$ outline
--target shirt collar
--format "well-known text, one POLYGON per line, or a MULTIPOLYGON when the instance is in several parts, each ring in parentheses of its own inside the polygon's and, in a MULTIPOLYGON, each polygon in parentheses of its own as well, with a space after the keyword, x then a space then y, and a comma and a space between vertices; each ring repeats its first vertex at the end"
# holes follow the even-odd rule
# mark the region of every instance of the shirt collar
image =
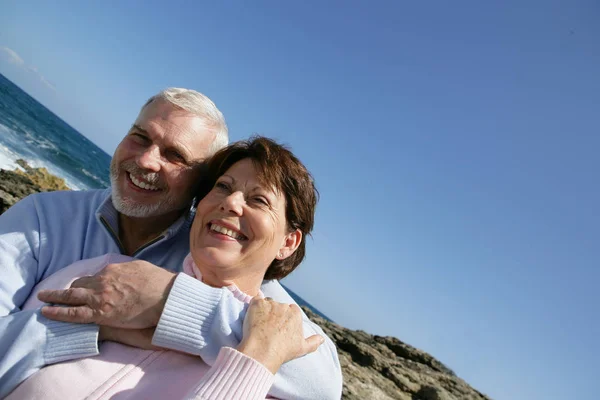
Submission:
MULTIPOLYGON (((202 277, 201 273, 199 269, 195 263, 190 253, 185 257, 183 264, 183 269, 185 273, 189 275, 194 277, 202 282, 202 277)), ((235 298, 245 303, 250 303, 253 297, 242 291, 234 284, 223 287, 231 291, 235 298)), ((260 289, 256 297, 261 298, 265 297, 262 291, 260 289)))
MULTIPOLYGON (((97 209, 96 214, 97 219, 103 218, 114 232, 118 232, 118 227, 119 213, 115 208, 112 201, 111 188, 106 188, 106 196, 104 200, 97 209)), ((193 221, 195 213, 195 209, 191 207, 189 211, 180 217, 169 227, 163 232, 164 238, 167 239, 178 233, 181 229, 185 229, 189 230, 193 221)))

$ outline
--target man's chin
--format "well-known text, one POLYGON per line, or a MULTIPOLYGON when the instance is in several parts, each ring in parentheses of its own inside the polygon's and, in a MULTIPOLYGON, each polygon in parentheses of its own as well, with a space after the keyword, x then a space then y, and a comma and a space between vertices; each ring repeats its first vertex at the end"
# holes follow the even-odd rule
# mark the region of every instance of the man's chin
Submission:
POLYGON ((155 202, 150 202, 149 199, 138 199, 135 195, 129 196, 125 194, 120 190, 112 190, 112 202, 115 209, 122 215, 134 218, 150 218, 163 216, 169 214, 180 213, 182 214, 191 207, 191 199, 189 205, 174 204, 164 197, 157 197, 155 202), (138 201, 140 200, 145 200, 148 202, 138 201))
POLYGON ((159 216, 165 213, 161 204, 142 204, 131 200, 131 199, 122 197, 119 193, 113 192, 112 197, 112 202, 115 209, 121 214, 129 217, 138 218, 146 218, 159 216))
POLYGON ((116 210, 121 214, 128 217, 137 218, 147 218, 156 217, 165 213, 160 210, 155 208, 145 206, 129 204, 117 203, 113 201, 113 204, 116 210))
POLYGON ((154 218, 164 216, 168 214, 183 214, 187 208, 170 207, 164 204, 157 205, 155 204, 145 204, 123 201, 124 200, 116 201, 113 196, 113 206, 122 215, 133 218, 154 218))

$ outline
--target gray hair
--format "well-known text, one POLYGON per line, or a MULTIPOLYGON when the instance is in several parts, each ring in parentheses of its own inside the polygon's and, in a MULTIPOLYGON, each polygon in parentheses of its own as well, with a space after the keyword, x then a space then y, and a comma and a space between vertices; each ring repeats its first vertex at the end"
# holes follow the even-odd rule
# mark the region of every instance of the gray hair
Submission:
POLYGON ((181 88, 170 87, 151 97, 144 105, 141 110, 142 110, 151 103, 156 100, 163 100, 202 118, 206 123, 215 133, 215 138, 209 150, 208 156, 212 155, 228 145, 228 128, 222 113, 208 97, 194 90, 181 88))

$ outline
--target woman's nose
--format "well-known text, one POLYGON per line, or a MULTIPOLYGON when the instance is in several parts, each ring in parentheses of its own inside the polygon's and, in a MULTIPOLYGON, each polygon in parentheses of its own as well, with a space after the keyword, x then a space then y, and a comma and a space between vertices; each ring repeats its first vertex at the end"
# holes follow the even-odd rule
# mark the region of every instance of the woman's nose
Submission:
POLYGON ((232 193, 223 199, 221 206, 221 210, 229 213, 229 212, 239 216, 242 214, 242 208, 244 201, 244 197, 242 191, 237 191, 232 193))
POLYGON ((159 150, 158 146, 151 146, 147 148, 138 156, 137 161, 138 166, 142 168, 150 171, 157 172, 160 170, 161 164, 160 150, 159 150))

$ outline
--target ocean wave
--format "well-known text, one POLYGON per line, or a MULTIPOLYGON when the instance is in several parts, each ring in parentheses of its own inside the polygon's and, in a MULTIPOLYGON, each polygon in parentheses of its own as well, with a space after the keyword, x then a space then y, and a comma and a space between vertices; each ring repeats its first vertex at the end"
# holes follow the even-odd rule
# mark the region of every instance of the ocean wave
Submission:
MULTIPOLYGON (((59 148, 53 143, 47 139, 39 136, 29 130, 24 126, 19 126, 21 133, 22 140, 28 144, 32 146, 36 146, 36 148, 50 150, 55 151, 59 151, 59 148)), ((14 132, 14 133, 18 135, 18 132, 14 132)))
POLYGON ((81 168, 80 171, 85 175, 99 183, 103 185, 107 184, 106 183, 103 179, 95 175, 83 168, 81 168))
POLYGON ((14 169, 18 167, 15 161, 20 157, 4 145, 0 144, 0 168, 5 169, 14 169))

